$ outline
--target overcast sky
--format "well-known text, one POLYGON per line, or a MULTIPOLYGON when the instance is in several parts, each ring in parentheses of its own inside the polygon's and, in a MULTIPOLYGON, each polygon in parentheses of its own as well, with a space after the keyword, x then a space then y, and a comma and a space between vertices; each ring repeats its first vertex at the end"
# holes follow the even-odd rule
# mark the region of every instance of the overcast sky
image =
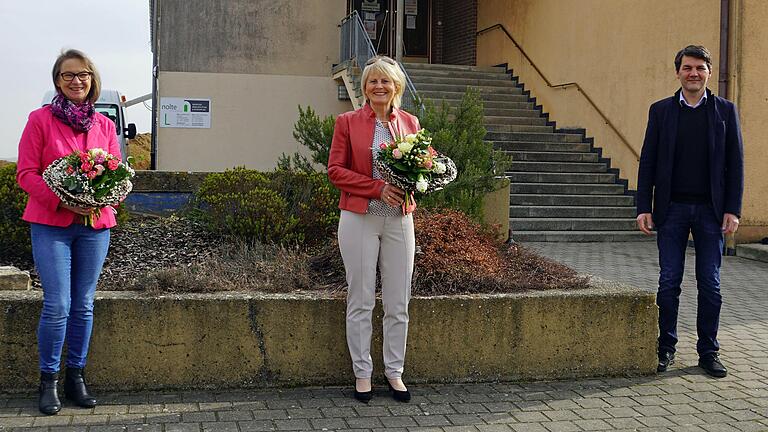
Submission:
MULTIPOLYGON (((19 139, 30 112, 40 106, 44 93, 53 89, 51 70, 54 61, 62 49, 73 48, 84 51, 95 63, 101 75, 103 88, 120 90, 129 100, 151 92, 151 71, 152 57, 149 39, 149 0, 38 0, 16 1, 1 0, 0 5, 0 44, 3 54, 1 73, 6 96, 4 103, 0 104, 0 159, 16 159, 19 139)), ((129 122, 137 123, 138 132, 150 132, 150 111, 140 104, 127 108, 126 116, 129 122)))

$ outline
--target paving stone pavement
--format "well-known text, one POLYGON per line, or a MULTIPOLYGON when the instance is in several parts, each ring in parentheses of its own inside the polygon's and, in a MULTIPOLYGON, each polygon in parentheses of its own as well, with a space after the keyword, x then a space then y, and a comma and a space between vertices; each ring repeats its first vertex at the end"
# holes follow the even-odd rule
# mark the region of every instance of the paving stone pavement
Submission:
MULTIPOLYGON (((686 271, 681 303, 680 338, 677 362, 668 373, 643 377, 620 377, 532 383, 498 383, 410 386, 414 397, 410 404, 395 403, 379 385, 369 406, 353 400, 349 387, 179 392, 110 393, 100 395, 100 405, 93 409, 79 409, 67 403, 59 415, 49 417, 38 414, 33 394, 0 395, 0 431, 86 431, 90 432, 123 431, 328 431, 333 430, 427 432, 509 432, 646 431, 712 432, 721 431, 768 431, 768 263, 725 256, 722 274, 723 306, 720 337, 722 357, 729 369, 729 376, 720 380, 708 377, 696 366, 695 341, 695 277, 686 271)), ((537 243, 528 245, 581 271, 603 278, 622 281, 655 291, 657 273, 654 243, 597 243, 585 244, 537 243)), ((689 251, 689 264, 694 255, 689 251)))

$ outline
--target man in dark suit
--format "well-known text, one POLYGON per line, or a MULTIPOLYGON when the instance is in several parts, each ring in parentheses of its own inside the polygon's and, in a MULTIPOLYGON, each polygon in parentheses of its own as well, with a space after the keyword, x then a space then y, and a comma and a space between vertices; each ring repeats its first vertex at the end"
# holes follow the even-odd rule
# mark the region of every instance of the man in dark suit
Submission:
POLYGON ((647 127, 639 165, 637 199, 637 225, 648 236, 656 225, 660 270, 657 304, 659 308, 658 371, 663 372, 673 363, 677 336, 677 318, 688 236, 692 232, 695 249, 695 264, 698 294, 697 323, 699 365, 711 376, 724 377, 728 373, 719 358, 717 335, 722 301, 720 291, 720 270, 725 234, 733 233, 738 228, 743 189, 743 148, 737 111, 732 103, 713 94, 706 86, 711 74, 711 56, 705 47, 690 45, 678 52, 675 58, 676 75, 682 87, 672 96, 651 104, 647 127))

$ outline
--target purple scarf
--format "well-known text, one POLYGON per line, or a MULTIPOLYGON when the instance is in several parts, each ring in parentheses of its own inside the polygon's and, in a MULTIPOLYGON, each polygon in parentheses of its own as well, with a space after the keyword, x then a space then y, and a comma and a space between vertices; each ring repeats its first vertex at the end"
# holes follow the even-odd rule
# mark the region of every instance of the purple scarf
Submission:
POLYGON ((80 104, 75 104, 58 92, 50 104, 50 108, 54 116, 77 131, 86 132, 92 127, 95 112, 94 105, 89 102, 84 102, 80 104))

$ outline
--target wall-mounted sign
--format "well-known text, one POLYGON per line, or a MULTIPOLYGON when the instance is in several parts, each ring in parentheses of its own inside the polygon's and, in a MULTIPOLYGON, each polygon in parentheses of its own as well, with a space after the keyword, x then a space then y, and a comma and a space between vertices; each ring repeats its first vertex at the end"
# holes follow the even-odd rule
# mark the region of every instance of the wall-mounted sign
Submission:
POLYGON ((417 15, 418 13, 418 1, 416 0, 405 0, 404 3, 404 11, 406 15, 417 15))
POLYGON ((159 122, 159 127, 174 128, 211 128, 211 99, 194 98, 161 97, 160 101, 159 122))
POLYGON ((378 0, 363 0, 361 5, 361 9, 362 11, 373 12, 379 12, 381 7, 378 0))

